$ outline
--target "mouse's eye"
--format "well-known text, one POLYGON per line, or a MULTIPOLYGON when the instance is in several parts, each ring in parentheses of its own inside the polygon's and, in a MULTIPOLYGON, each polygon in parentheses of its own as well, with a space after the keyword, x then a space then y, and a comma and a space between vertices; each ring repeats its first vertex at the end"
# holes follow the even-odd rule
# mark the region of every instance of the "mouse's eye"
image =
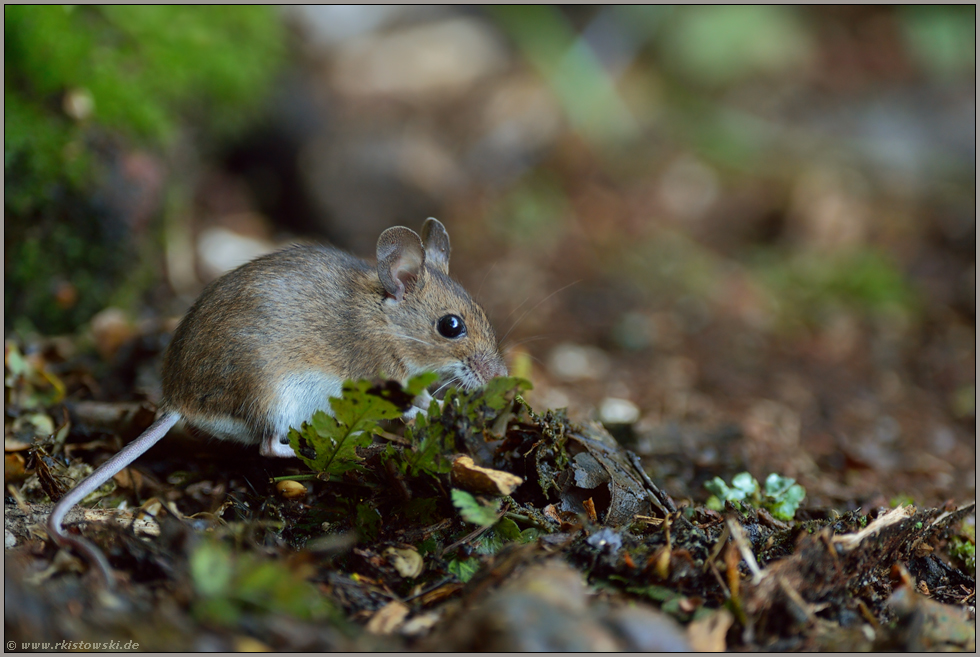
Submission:
POLYGON ((446 338, 453 339, 461 337, 466 334, 466 326, 462 319, 458 316, 450 314, 442 317, 437 322, 436 327, 439 334, 446 338))

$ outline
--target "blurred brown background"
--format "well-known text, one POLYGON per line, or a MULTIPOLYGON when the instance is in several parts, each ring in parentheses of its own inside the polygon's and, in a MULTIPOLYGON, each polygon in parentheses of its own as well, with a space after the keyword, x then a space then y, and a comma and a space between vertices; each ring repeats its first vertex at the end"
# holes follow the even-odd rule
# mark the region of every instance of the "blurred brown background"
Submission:
MULTIPOLYGON (((906 500, 932 505, 975 497, 975 99, 975 6, 929 7, 284 7, 272 9, 9 8, 5 13, 5 332, 10 336, 73 334, 110 355, 125 341, 172 326, 208 281, 257 255, 297 240, 324 240, 371 259, 379 231, 393 224, 418 228, 428 215, 445 222, 453 242, 452 272, 489 309, 513 369, 536 385, 529 402, 537 409, 567 407, 573 418, 600 418, 640 455, 651 474, 676 498, 704 499, 703 481, 747 469, 760 479, 772 471, 796 478, 808 489, 807 506, 866 507, 906 500)), ((154 396, 157 345, 146 350, 147 366, 119 394, 154 396)))

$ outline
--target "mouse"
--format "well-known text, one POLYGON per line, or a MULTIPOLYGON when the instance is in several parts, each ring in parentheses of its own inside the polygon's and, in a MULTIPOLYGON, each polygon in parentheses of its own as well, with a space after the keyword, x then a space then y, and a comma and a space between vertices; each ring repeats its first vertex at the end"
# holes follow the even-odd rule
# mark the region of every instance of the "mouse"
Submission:
POLYGON ((289 427, 298 428, 318 410, 333 414, 328 399, 341 396, 344 381, 380 377, 403 381, 423 372, 437 372, 441 384, 453 384, 467 390, 481 387, 494 377, 508 374, 491 324, 483 308, 449 275, 450 241, 444 225, 432 217, 425 221, 420 234, 400 225, 384 230, 376 243, 376 266, 337 248, 319 245, 295 245, 253 260, 209 283, 180 322, 164 354, 162 369, 162 396, 157 418, 150 427, 68 492, 53 508, 47 523, 48 533, 60 547, 75 547, 97 564, 109 586, 112 582, 109 565, 102 552, 85 538, 64 533, 62 521, 70 509, 161 440, 180 420, 198 433, 257 447, 261 455, 272 458, 296 457, 288 441, 289 427))

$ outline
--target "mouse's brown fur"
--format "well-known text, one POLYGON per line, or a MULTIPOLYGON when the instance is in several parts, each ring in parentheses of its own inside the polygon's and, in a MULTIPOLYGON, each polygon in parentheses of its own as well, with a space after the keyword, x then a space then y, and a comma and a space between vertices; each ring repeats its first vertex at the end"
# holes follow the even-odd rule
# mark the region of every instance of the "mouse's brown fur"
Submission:
MULTIPOLYGON (((378 242, 378 268, 339 250, 320 246, 297 246, 256 259, 210 284, 180 324, 164 359, 164 409, 178 411, 188 422, 218 436, 251 443, 273 434, 281 441, 284 437, 283 398, 297 398, 296 388, 317 397, 323 389, 338 394, 342 380, 385 376, 401 380, 424 371, 438 371, 445 380, 456 379, 463 388, 478 387, 494 376, 506 373, 492 328, 482 308, 448 274, 449 242, 443 226, 430 219, 425 228, 426 244, 407 228, 389 229, 378 242), (436 330, 438 319, 451 314, 463 319, 467 334, 457 339, 446 339, 436 330)), ((288 420, 295 421, 310 404, 302 404, 288 420)), ((321 408, 330 412, 324 397, 321 408)))

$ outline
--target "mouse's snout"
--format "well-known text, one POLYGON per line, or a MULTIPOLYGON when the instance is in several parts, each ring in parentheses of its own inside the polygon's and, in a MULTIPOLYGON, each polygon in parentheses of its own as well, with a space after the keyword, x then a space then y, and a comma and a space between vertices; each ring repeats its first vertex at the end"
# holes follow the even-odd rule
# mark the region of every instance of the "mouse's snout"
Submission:
POLYGON ((508 372, 505 364, 501 356, 497 353, 485 353, 475 356, 471 361, 471 367, 482 385, 494 378, 500 376, 506 376, 508 372))

